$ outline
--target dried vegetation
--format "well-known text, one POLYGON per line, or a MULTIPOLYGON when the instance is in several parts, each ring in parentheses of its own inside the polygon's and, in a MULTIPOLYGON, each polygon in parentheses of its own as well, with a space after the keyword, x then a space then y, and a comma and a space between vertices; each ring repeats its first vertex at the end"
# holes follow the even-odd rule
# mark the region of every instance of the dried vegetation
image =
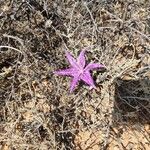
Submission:
POLYGON ((51 150, 56 149, 97 150, 101 149, 116 150, 138 150, 143 149, 147 150, 150 145, 150 140, 149 136, 150 132, 150 37, 150 0, 100 0, 84 0, 80 1, 62 0, 1 0, 0 5, 0 145, 2 150, 51 150), (107 70, 102 71, 97 71, 93 73, 97 86, 97 90, 89 91, 86 85, 80 84, 73 94, 69 94, 69 90, 68 78, 56 77, 53 73, 54 70, 67 67, 67 63, 64 57, 65 48, 76 56, 83 47, 87 47, 87 60, 99 62, 107 65, 107 70))

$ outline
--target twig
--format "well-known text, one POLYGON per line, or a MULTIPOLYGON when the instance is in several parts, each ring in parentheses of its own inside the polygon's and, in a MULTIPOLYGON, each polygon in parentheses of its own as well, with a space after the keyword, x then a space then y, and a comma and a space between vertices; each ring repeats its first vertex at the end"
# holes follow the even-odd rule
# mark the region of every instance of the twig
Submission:
POLYGON ((7 46, 0 46, 0 50, 2 48, 6 48, 14 50, 22 54, 22 52, 20 50, 13 47, 7 46))

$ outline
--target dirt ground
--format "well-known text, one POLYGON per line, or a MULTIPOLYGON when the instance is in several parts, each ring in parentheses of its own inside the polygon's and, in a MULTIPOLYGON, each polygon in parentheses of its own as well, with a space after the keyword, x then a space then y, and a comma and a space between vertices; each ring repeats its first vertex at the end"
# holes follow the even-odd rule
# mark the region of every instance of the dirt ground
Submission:
POLYGON ((150 0, 76 0, 74 1, 68 0, 2 0, 0 2, 0 149, 3 150, 149 150, 150 144, 150 0), (91 91, 87 85, 80 83, 73 93, 69 94, 70 78, 53 75, 53 71, 63 68, 68 68, 68 63, 65 57, 65 50, 69 51, 76 57, 82 48, 86 48, 86 58, 87 62, 94 61, 105 65, 107 69, 91 72, 96 83, 96 89, 91 91))

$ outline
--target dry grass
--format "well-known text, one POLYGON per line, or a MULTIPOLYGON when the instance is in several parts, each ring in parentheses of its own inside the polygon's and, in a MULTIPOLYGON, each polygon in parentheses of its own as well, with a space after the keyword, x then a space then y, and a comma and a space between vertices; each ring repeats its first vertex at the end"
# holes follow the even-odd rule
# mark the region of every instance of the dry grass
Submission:
POLYGON ((58 0, 51 1, 47 0, 26 0, 22 1, 14 0, 1 0, 0 9, 0 94, 0 142, 2 150, 51 150, 56 149, 97 150, 101 149, 116 150, 138 150, 143 149, 147 150, 150 145, 149 135, 150 131, 150 35, 150 0, 124 0, 114 0, 116 1, 104 0, 98 1, 94 0, 74 1, 68 0, 64 1, 58 0), (83 47, 87 47, 87 60, 99 62, 106 65, 108 70, 92 72, 97 85, 97 90, 90 91, 86 85, 80 84, 73 94, 69 94, 69 79, 56 76, 52 73, 54 70, 67 67, 64 55, 65 48, 76 56, 83 47))

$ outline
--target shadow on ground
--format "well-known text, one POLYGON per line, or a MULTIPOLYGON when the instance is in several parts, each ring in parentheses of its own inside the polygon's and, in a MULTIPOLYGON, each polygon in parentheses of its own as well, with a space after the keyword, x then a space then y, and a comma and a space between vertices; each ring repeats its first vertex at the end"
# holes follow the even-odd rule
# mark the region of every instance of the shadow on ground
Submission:
POLYGON ((134 124, 138 122, 142 124, 145 124, 150 123, 150 88, 149 90, 150 85, 150 81, 149 79, 131 80, 127 80, 117 79, 117 81, 115 85, 115 94, 114 113, 114 120, 120 123, 130 123, 134 124))

